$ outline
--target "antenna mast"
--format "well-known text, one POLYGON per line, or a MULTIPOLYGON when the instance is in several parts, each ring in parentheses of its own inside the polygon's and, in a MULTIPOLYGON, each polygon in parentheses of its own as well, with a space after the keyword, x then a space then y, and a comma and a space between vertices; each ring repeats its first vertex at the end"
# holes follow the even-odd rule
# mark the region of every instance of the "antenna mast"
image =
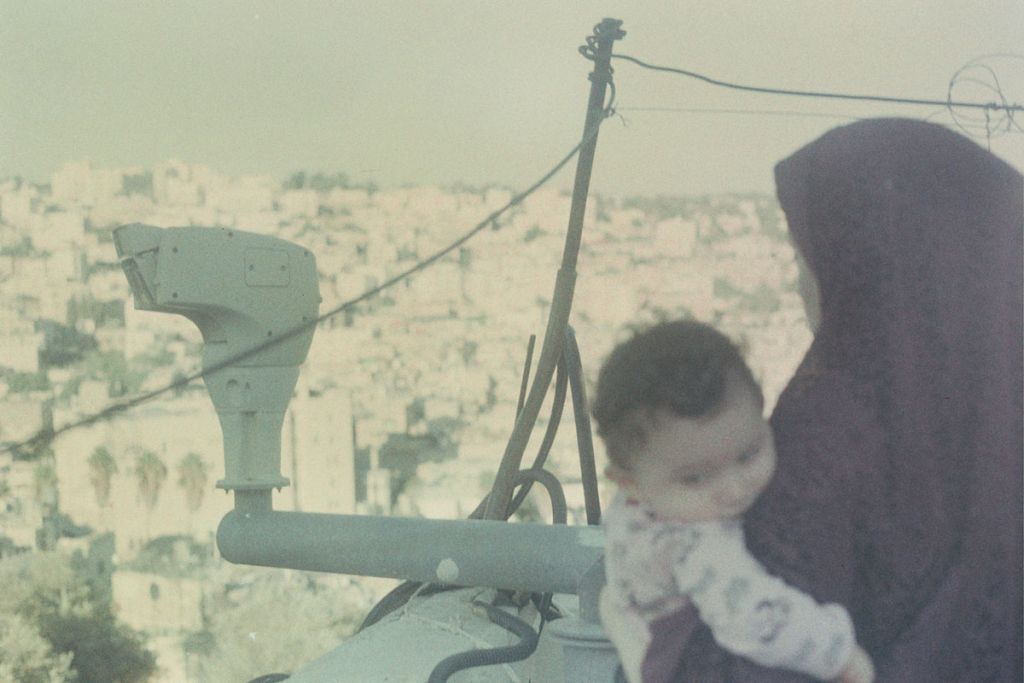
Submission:
POLYGON ((552 302, 539 361, 527 399, 512 431, 484 511, 484 519, 505 519, 516 477, 520 467, 523 455, 564 346, 564 338, 572 303, 576 274, 575 268, 581 241, 584 217, 599 128, 606 114, 604 106, 606 90, 612 79, 610 63, 614 41, 626 36, 621 20, 605 18, 587 39, 587 45, 579 47, 582 55, 594 62, 594 70, 588 76, 591 83, 582 144, 578 157, 571 208, 561 267, 557 274, 552 302))

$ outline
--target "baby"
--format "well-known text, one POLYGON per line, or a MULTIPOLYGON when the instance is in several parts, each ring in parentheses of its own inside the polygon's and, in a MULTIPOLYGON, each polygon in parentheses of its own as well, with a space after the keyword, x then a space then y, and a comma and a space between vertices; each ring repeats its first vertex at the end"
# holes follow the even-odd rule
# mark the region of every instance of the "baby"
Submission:
POLYGON ((790 669, 823 680, 870 683, 874 677, 872 661, 856 641, 850 616, 839 604, 821 604, 769 574, 745 548, 741 518, 773 477, 776 458, 771 430, 762 416, 763 395, 737 348, 725 336, 707 325, 687 320, 658 324, 617 347, 601 369, 593 412, 610 461, 605 473, 620 489, 605 515, 607 587, 601 597, 601 620, 617 648, 629 683, 640 683, 643 662, 651 637, 649 623, 693 603, 721 647, 767 667, 790 669))

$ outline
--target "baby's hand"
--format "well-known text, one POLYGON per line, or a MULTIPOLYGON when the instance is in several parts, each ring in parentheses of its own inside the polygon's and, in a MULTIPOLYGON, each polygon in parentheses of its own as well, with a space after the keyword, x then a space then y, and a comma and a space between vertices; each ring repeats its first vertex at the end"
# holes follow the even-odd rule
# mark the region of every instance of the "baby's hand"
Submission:
POLYGON ((599 598, 599 612, 606 635, 616 648, 627 680, 631 683, 642 683, 642 664, 650 638, 648 629, 641 619, 634 614, 628 614, 614 605, 607 587, 601 590, 599 598))
POLYGON ((839 683, 873 683, 875 676, 874 666, 868 654, 858 645, 854 650, 849 661, 844 669, 836 680, 839 683))

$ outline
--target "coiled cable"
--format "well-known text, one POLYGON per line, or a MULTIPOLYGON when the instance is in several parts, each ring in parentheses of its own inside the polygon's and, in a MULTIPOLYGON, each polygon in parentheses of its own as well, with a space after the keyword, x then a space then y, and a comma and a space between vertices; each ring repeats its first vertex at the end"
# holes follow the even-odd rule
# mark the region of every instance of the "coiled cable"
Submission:
POLYGON ((451 675, 461 670, 483 666, 521 661, 529 657, 536 649, 539 637, 530 625, 517 617, 496 606, 475 599, 472 603, 485 609, 491 622, 518 636, 520 640, 515 645, 492 648, 471 650, 452 655, 442 660, 433 669, 428 679, 428 683, 445 683, 451 675))
MULTIPOLYGON (((537 454, 531 467, 519 472, 541 471, 548 457, 559 427, 564 409, 568 383, 568 375, 564 355, 557 365, 556 385, 548 423, 537 454)), ((520 489, 510 502, 509 507, 505 514, 505 519, 509 518, 521 505, 529 493, 534 479, 527 479, 520 489)), ((515 482, 520 483, 518 473, 515 482)), ((564 505, 564 493, 562 499, 564 505)))

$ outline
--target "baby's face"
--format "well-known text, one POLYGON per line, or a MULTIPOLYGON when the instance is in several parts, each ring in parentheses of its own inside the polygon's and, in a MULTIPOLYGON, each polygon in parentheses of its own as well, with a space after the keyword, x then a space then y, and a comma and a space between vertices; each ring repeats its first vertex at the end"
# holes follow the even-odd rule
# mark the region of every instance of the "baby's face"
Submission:
POLYGON ((773 476, 776 462, 774 443, 769 425, 762 416, 762 406, 752 390, 733 382, 728 388, 724 404, 716 414, 701 418, 681 418, 666 412, 659 412, 649 432, 646 445, 633 454, 631 470, 620 477, 620 483, 629 495, 647 505, 661 518, 687 522, 709 521, 740 516, 753 504, 773 476))

